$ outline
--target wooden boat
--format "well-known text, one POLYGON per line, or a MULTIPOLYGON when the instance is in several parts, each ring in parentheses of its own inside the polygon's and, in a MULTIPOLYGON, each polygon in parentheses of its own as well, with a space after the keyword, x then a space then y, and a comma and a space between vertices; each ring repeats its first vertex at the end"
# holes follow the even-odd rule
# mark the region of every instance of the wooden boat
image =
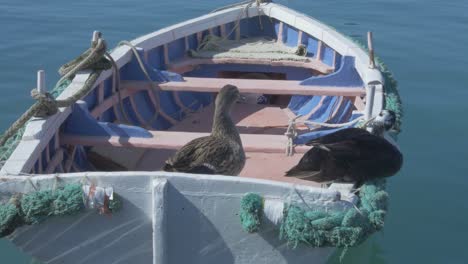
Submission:
MULTIPOLYGON (((286 221, 283 213, 289 204, 315 211, 344 213, 360 206, 362 197, 353 192, 353 184, 333 184, 325 186, 314 182, 285 177, 284 173, 296 163, 308 148, 302 144, 308 140, 369 120, 387 106, 385 101, 392 91, 379 66, 374 64, 372 46, 369 54, 357 44, 320 22, 281 5, 265 1, 235 5, 156 31, 115 48, 109 56, 115 61, 115 68, 100 72, 90 91, 69 107, 59 107, 56 114, 43 118, 33 118, 26 126, 20 141, 2 167, 0 189, 4 202, 17 193, 36 193, 78 183, 92 189, 97 187, 112 188, 109 192, 100 188, 108 202, 113 199, 113 191, 121 198, 122 208, 110 216, 100 214, 95 210, 86 210, 76 215, 45 217, 37 224, 18 227, 6 237, 27 253, 46 263, 309 263, 323 263, 337 247, 353 246, 342 242, 325 242, 311 247, 305 243, 292 243, 280 235, 281 223, 286 221), (159 171, 166 159, 190 140, 210 133, 214 95, 226 84, 235 84, 247 99, 242 103, 237 104, 233 113, 246 152, 247 162, 239 177, 172 173, 159 171), (246 195, 253 193, 264 197, 259 212, 249 211, 241 205, 246 195), (262 220, 252 233, 244 231, 239 214, 257 214, 262 220)), ((92 74, 85 70, 77 73, 72 82, 60 82, 66 87, 56 100, 63 100, 80 91, 92 74)), ((38 89, 44 94, 43 72, 39 72, 38 89)), ((102 39, 95 33, 94 44, 102 39)), ((332 232, 336 226, 330 226, 326 232, 332 232)))

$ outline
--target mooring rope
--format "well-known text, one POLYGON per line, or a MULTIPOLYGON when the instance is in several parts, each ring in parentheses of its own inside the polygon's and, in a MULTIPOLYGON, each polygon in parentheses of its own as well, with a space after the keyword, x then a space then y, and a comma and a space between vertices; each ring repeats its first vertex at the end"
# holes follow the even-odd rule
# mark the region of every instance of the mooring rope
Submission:
POLYGON ((106 51, 105 56, 110 62, 111 62, 113 71, 112 91, 116 93, 118 98, 120 111, 123 116, 125 124, 126 123, 130 123, 129 118, 125 109, 123 105, 123 102, 121 94, 120 83, 120 71, 117 64, 111 55, 107 52, 106 51))
POLYGON ((150 125, 156 121, 160 114, 162 116, 172 124, 175 124, 179 122, 164 112, 161 108, 159 93, 161 90, 159 86, 154 83, 149 74, 136 48, 133 44, 128 41, 122 41, 117 45, 119 46, 124 45, 129 46, 133 53, 141 69, 147 80, 150 84, 152 89, 150 89, 151 92, 154 96, 156 100, 155 107, 155 112, 154 114, 151 118, 148 123, 150 125))
POLYGON ((102 71, 110 68, 111 67, 104 57, 107 47, 105 40, 100 37, 97 40, 93 41, 90 48, 77 58, 64 65, 59 69, 59 73, 63 75, 57 83, 56 87, 60 85, 65 79, 73 78, 77 72, 86 69, 91 69, 95 70, 91 73, 81 89, 71 96, 63 100, 57 100, 48 92, 41 94, 35 88, 31 92, 31 96, 37 100, 28 110, 5 131, 0 140, 0 146, 3 146, 11 136, 12 136, 20 129, 33 117, 39 117, 43 118, 55 114, 60 107, 68 107, 70 106, 89 92, 102 71))
MULTIPOLYGON (((300 115, 297 116, 289 120, 287 131, 284 133, 287 138, 286 155, 291 157, 294 153, 294 140, 297 136, 297 130, 295 125, 298 124, 306 124, 315 126, 319 127, 338 128, 346 127, 349 126, 353 125, 357 123, 365 118, 364 116, 359 117, 351 121, 345 123, 333 124, 327 123, 317 122, 306 120, 297 120, 302 116, 300 115)), ((364 126, 367 125, 367 121, 364 126)))
MULTIPOLYGON (((249 1, 244 1, 237 3, 218 8, 209 13, 213 13, 217 12, 231 8, 240 6, 245 5, 245 6, 241 11, 235 22, 234 26, 229 33, 224 36, 221 40, 222 41, 227 40, 232 34, 235 31, 240 27, 240 23, 241 19, 244 14, 248 17, 248 11, 251 6, 256 3, 258 10, 260 10, 260 4, 263 3, 269 2, 271 1, 263 0, 247 0, 249 1)), ((202 41, 197 48, 197 51, 203 50, 204 47, 208 44, 215 44, 209 36, 202 40, 202 41)), ((262 31, 263 31, 263 24, 261 20, 261 16, 259 16, 259 24, 262 31)))

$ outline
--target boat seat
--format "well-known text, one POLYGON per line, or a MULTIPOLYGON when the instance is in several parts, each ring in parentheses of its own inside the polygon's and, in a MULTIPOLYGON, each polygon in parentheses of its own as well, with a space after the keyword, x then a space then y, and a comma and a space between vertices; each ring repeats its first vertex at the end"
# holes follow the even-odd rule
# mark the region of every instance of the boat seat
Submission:
POLYGON ((173 62, 167 65, 168 70, 174 72, 181 74, 189 72, 194 70, 199 65, 224 64, 240 64, 278 66, 292 67, 309 69, 314 70, 322 74, 328 74, 333 72, 334 68, 320 61, 313 59, 306 61, 278 60, 264 59, 228 58, 194 58, 186 57, 173 62))
MULTIPOLYGON (((194 139, 200 137, 209 135, 209 133, 170 131, 146 131, 151 135, 147 137, 134 137, 127 135, 91 136, 93 135, 78 135, 63 133, 60 138, 60 142, 67 145, 98 146, 128 147, 135 148, 160 149, 178 149, 194 139)), ((248 134, 240 134, 245 152, 279 153, 284 153, 288 139, 283 135, 248 134)), ((309 148, 306 146, 300 146, 295 149, 297 153, 304 153, 309 148)))
MULTIPOLYGON (((347 96, 352 97, 365 95, 365 89, 361 86, 350 87, 346 86, 307 85, 302 85, 300 81, 279 80, 243 79, 209 78, 202 78, 186 77, 183 82, 173 82, 159 83, 155 82, 154 84, 164 91, 182 91, 205 92, 219 92, 223 86, 230 84, 238 87, 241 93, 250 93, 286 95, 296 95, 347 96)), ((121 88, 127 90, 144 90, 150 87, 149 81, 122 81, 121 88)))

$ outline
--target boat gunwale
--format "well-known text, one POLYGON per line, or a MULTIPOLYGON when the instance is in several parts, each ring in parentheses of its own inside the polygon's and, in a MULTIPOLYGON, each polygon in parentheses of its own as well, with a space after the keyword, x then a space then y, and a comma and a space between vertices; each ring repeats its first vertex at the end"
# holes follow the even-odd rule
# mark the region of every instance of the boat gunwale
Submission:
MULTIPOLYGON (((337 52, 341 54, 355 57, 355 68, 363 80, 366 86, 371 83, 377 83, 384 84, 383 77, 379 69, 369 69, 368 64, 369 57, 363 49, 340 33, 315 19, 278 4, 272 3, 265 3, 257 7, 250 7, 248 11, 249 17, 261 15, 266 15, 288 24, 318 39, 337 52)), ((71 107, 66 108, 60 108, 58 113, 45 119, 35 118, 27 125, 23 138, 0 172, 0 174, 18 174, 30 171, 47 145, 71 112, 71 107), (38 141, 33 146, 33 139, 38 141)), ((216 26, 232 22, 238 19, 247 17, 245 13, 239 16, 239 11, 245 8, 245 4, 205 15, 182 22, 142 36, 131 41, 132 44, 141 48, 145 51, 171 42, 179 38, 205 30, 212 24, 216 26)), ((90 75, 90 71, 83 71, 78 73, 70 85, 61 94, 57 99, 65 99, 79 90, 90 75)), ((113 50, 111 54, 120 69, 132 59, 131 47, 126 46, 119 46, 113 50)), ((383 105, 383 90, 375 90, 373 114, 379 112, 383 105)), ((112 75, 112 69, 102 72, 95 84, 93 90, 112 75)))

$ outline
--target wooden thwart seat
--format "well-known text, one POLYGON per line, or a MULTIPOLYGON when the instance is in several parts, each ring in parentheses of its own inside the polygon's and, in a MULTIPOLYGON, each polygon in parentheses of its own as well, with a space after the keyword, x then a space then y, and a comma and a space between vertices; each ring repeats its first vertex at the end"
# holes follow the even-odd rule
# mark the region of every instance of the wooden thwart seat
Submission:
MULTIPOLYGON (((183 91, 206 92, 218 92, 224 86, 228 84, 234 85, 238 87, 241 93, 281 94, 286 95, 293 95, 344 96, 348 96, 352 97, 365 95, 365 89, 362 87, 344 87, 322 86, 312 86, 300 85, 300 81, 270 80, 233 79, 209 78, 201 78, 187 77, 181 82, 154 83, 164 91, 183 91)), ((146 81, 122 81, 121 88, 130 90, 146 88, 150 86, 150 83, 146 81)))
POLYGON ((327 65, 321 61, 313 59, 306 62, 302 61, 284 60, 258 59, 232 58, 185 58, 179 61, 171 62, 168 66, 168 70, 174 72, 181 74, 191 71, 198 65, 223 64, 241 64, 260 65, 277 66, 281 66, 303 68, 314 70, 323 74, 328 74, 334 71, 333 67, 327 65))
MULTIPOLYGON (((60 140, 64 144, 71 145, 94 146, 134 147, 135 148, 162 149, 179 149, 190 141, 196 138, 209 135, 208 133, 181 132, 179 131, 147 131, 153 136, 148 138, 134 137, 104 136, 90 136, 80 135, 62 134, 60 140)), ((241 134, 241 138, 243 143, 244 149, 247 152, 278 153, 284 153, 286 147, 287 139, 284 135, 247 134, 246 134, 241 134)), ((298 146, 295 150, 299 153, 304 153, 309 148, 305 146, 298 146)))

